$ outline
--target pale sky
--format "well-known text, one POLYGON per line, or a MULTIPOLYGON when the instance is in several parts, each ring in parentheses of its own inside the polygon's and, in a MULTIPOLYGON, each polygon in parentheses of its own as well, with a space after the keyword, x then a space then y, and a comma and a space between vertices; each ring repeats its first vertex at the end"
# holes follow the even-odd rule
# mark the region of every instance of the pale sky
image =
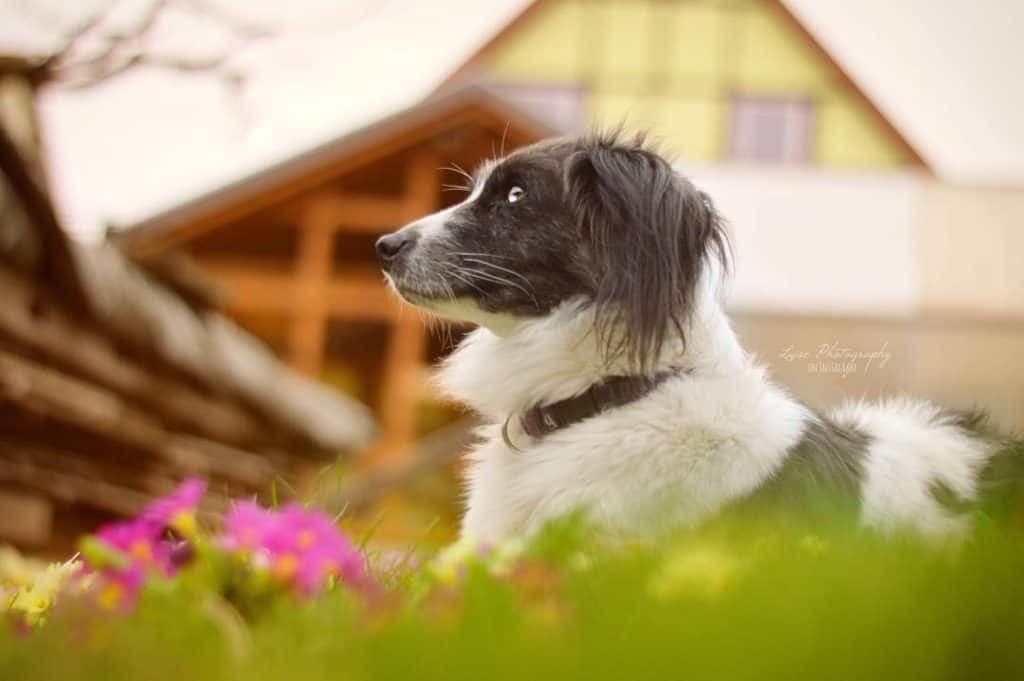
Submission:
MULTIPOLYGON (((275 36, 232 51, 230 68, 247 76, 244 89, 233 93, 218 77, 140 69, 85 91, 47 90, 40 105, 54 189, 64 221, 78 237, 93 238, 105 223, 128 224, 421 99, 483 42, 523 8, 530 0, 220 0, 220 5, 256 23, 275 26, 275 36)), ((785 0, 946 180, 973 184, 1024 185, 1024 62, 1019 37, 1024 31, 1024 2, 1013 0, 785 0)), ((99 0, 0 0, 0 51, 45 51, 60 17, 99 0)), ((157 48, 175 54, 204 55, 238 44, 214 23, 178 12, 159 25, 157 48)), ((120 0, 111 21, 131 21, 137 0, 120 0)))
MULTIPOLYGON (((276 28, 274 38, 248 44, 232 56, 231 65, 246 76, 245 89, 233 93, 219 77, 140 68, 96 87, 71 92, 52 87, 41 99, 40 108, 49 155, 49 168, 62 216, 72 232, 86 239, 98 235, 105 223, 128 224, 422 99, 482 43, 522 9, 526 0, 434 0, 430 2, 346 0, 264 0, 258 3, 239 2, 245 17, 256 16, 276 28)), ((226 39, 203 20, 177 16, 161 31, 162 48, 192 54, 215 49, 226 39)))

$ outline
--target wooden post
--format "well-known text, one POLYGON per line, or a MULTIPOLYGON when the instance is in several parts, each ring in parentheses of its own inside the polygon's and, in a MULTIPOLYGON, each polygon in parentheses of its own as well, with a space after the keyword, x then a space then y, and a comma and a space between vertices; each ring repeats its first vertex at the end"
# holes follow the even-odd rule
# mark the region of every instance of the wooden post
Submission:
MULTIPOLYGON (((421 393, 426 334, 423 324, 417 312, 410 309, 398 308, 391 327, 392 334, 386 362, 381 415, 384 437, 372 456, 377 462, 402 456, 411 451, 416 435, 417 416, 416 409, 421 393)), ((414 220, 438 209, 439 177, 437 154, 430 148, 423 148, 414 155, 407 168, 403 203, 406 220, 414 220)))
POLYGON ((330 282, 333 238, 338 222, 337 206, 332 202, 314 200, 307 204, 302 216, 300 227, 298 260, 296 265, 294 295, 291 310, 290 342, 291 364, 297 371, 310 376, 318 375, 323 367, 329 303, 328 296, 330 282))

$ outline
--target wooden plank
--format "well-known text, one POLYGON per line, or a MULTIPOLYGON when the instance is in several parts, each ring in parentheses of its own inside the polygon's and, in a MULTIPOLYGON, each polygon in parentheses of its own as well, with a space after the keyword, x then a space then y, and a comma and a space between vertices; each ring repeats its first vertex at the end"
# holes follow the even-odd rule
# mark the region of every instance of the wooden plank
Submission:
MULTIPOLYGON (((295 282, 289 273, 250 262, 227 259, 204 259, 203 266, 230 291, 229 308, 243 312, 289 313, 297 296, 295 282)), ((374 267, 350 268, 332 277, 327 285, 327 308, 330 317, 346 320, 380 321, 390 323, 397 305, 396 297, 386 289, 379 271, 374 267)))
POLYGON ((316 210, 322 214, 323 218, 332 224, 335 230, 356 233, 382 234, 398 228, 411 219, 404 196, 395 197, 383 195, 336 192, 316 193, 306 200, 307 205, 315 204, 316 210))
POLYGON ((331 275, 334 233, 337 227, 337 208, 332 202, 314 201, 307 204, 303 214, 300 229, 300 244, 290 309, 292 320, 289 344, 291 366, 299 372, 309 376, 317 376, 322 371, 327 325, 328 286, 331 275))
POLYGON ((247 311, 288 312, 296 296, 294 275, 289 272, 261 264, 253 260, 239 258, 205 257, 200 261, 201 266, 220 284, 227 290, 228 297, 226 304, 229 309, 243 310, 247 311))
MULTIPOLYGON (((387 357, 381 398, 382 412, 383 440, 373 449, 372 458, 376 461, 386 461, 406 456, 412 449, 416 437, 417 405, 420 398, 426 341, 426 332, 420 317, 412 310, 399 308, 395 314, 387 357)), ((420 216, 436 210, 438 203, 439 182, 437 154, 431 147, 424 147, 413 156, 407 169, 404 204, 409 215, 420 216)))
POLYGON ((329 291, 329 308, 332 316, 345 320, 390 321, 398 308, 399 304, 394 294, 388 291, 379 277, 371 279, 355 278, 347 279, 339 278, 332 282, 329 291))
POLYGON ((403 457, 410 452, 416 436, 417 414, 417 405, 421 395, 425 333, 423 324, 415 311, 406 309, 398 311, 391 333, 383 379, 381 400, 382 410, 381 416, 383 441, 375 448, 373 458, 379 462, 403 457))
POLYGON ((397 229, 410 220, 407 207, 400 197, 396 198, 367 195, 342 194, 336 198, 336 210, 338 217, 338 224, 343 230, 351 232, 385 233, 397 229))

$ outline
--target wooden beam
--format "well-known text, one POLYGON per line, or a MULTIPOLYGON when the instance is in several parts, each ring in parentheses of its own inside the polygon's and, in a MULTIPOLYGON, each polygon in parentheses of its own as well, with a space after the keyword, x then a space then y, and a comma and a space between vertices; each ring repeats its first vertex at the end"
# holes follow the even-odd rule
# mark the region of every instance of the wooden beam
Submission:
POLYGON ((332 316, 341 319, 349 320, 390 321, 400 304, 395 297, 385 286, 378 276, 371 279, 355 278, 349 279, 337 278, 330 286, 329 304, 332 316))
MULTIPOLYGON (((228 307, 243 312, 289 314, 297 298, 295 278, 287 272, 260 265, 249 260, 203 259, 203 267, 229 291, 228 307)), ((375 268, 358 267, 332 276, 327 285, 327 309, 330 317, 339 319, 390 322, 398 304, 394 296, 385 287, 379 271, 375 268)))
POLYGON ((300 242, 291 307, 292 318, 289 343, 291 365, 299 372, 309 376, 318 376, 323 366, 328 314, 328 288, 332 265, 334 233, 338 226, 336 207, 333 202, 313 201, 305 206, 300 227, 300 242))
POLYGON ((342 230, 349 232, 378 234, 395 230, 416 216, 410 216, 407 206, 400 197, 352 194, 339 194, 331 200, 331 205, 337 216, 337 223, 342 230))
MULTIPOLYGON (((399 308, 396 312, 387 357, 381 399, 382 409, 383 441, 374 448, 372 459, 387 460, 406 455, 411 451, 416 437, 417 405, 420 399, 426 339, 424 326, 418 314, 412 310, 399 308)), ((437 153, 432 148, 424 147, 413 156, 407 169, 404 203, 407 213, 415 217, 427 214, 437 209, 439 188, 437 153)))
POLYGON ((331 191, 312 195, 307 200, 307 206, 314 204, 327 221, 331 222, 335 230, 356 233, 382 234, 398 228, 413 218, 410 214, 402 196, 396 197, 372 194, 340 193, 331 191))

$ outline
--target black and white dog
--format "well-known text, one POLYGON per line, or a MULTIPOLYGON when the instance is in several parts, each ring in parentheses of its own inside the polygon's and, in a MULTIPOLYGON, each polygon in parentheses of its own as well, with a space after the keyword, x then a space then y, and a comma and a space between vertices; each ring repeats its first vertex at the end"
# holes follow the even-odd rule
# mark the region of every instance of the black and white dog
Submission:
POLYGON ((812 411, 772 383, 740 346, 717 295, 729 257, 726 230, 710 199, 643 143, 613 134, 542 142, 483 165, 472 178, 469 196, 460 204, 424 218, 378 240, 377 248, 388 282, 403 299, 434 314, 479 324, 442 367, 441 384, 455 397, 471 405, 490 423, 470 457, 468 500, 462 532, 485 540, 532 532, 549 519, 581 508, 596 525, 615 532, 645 532, 665 526, 692 525, 732 504, 788 481, 802 481, 846 493, 859 502, 862 521, 885 530, 906 527, 937 537, 963 533, 969 520, 960 510, 978 499, 986 470, 1002 444, 981 430, 978 419, 921 402, 899 400, 876 404, 855 403, 825 415, 812 411))

